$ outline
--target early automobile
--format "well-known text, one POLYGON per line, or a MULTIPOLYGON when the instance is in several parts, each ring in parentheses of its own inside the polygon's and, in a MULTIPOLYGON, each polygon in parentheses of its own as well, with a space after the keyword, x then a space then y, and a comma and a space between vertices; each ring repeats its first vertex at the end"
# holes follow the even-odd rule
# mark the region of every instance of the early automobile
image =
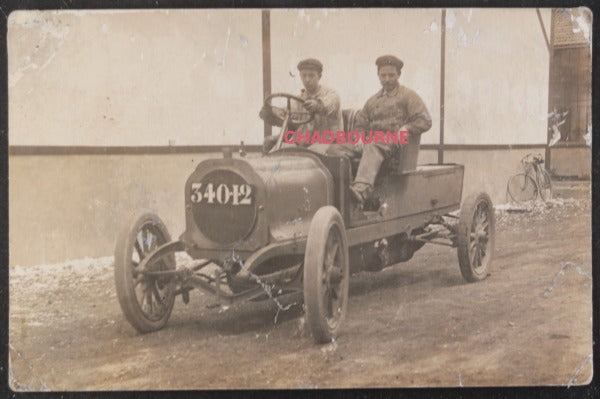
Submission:
MULTIPOLYGON (((494 209, 489 196, 482 192, 468 196, 461 204, 464 167, 456 164, 416 165, 420 137, 411 136, 399 159, 395 158, 385 164, 380 171, 372 199, 362 208, 357 208, 351 198, 349 187, 357 165, 344 157, 329 156, 309 148, 286 144, 282 139, 290 123, 301 124, 313 116, 294 112, 290 102, 303 100, 290 94, 278 93, 268 97, 265 102, 283 117, 281 131, 275 147, 261 156, 232 156, 232 151, 224 151, 223 157, 200 162, 185 183, 185 230, 177 240, 173 240, 160 218, 153 213, 141 213, 121 232, 116 245, 114 274, 119 303, 127 321, 142 334, 165 327, 178 295, 188 304, 190 291, 197 288, 214 295, 216 303, 269 299, 294 292, 303 292, 306 323, 316 343, 328 342, 338 334, 347 310, 350 275, 361 271, 375 271, 409 260, 426 242, 457 248, 459 269, 468 282, 482 280, 488 275, 494 250, 494 209), (192 260, 177 265, 175 254, 184 250, 192 260), (271 101, 277 98, 286 100, 287 106, 275 107, 271 101)), ((344 110, 344 131, 351 131, 355 112, 344 110)))

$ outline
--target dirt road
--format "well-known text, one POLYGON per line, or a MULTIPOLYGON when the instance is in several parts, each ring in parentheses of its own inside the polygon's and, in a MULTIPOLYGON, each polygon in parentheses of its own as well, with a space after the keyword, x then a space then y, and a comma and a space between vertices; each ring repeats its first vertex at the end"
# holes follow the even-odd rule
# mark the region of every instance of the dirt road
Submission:
MULTIPOLYGON (((273 302, 241 304, 230 308, 206 308, 213 300, 199 292, 193 292, 188 306, 178 300, 166 329, 149 335, 138 335, 125 321, 118 306, 113 282, 111 257, 24 268, 16 267, 10 270, 10 385, 17 390, 177 389, 319 387, 535 385, 584 383, 591 378, 592 337, 590 211, 588 185, 566 186, 563 195, 577 197, 526 213, 498 212, 496 251, 491 277, 479 283, 467 284, 461 278, 454 249, 426 245, 411 261, 374 273, 362 273, 352 278, 348 317, 337 342, 316 347, 304 329, 301 304, 279 314, 273 302)), ((296 296, 283 303, 300 301, 296 296)))

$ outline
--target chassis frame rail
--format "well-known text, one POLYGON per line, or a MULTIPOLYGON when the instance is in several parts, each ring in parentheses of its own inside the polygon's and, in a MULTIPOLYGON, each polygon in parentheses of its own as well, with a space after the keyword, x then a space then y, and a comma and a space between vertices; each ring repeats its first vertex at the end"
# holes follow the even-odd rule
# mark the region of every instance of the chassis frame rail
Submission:
POLYGON ((226 275, 225 269, 220 262, 212 260, 203 260, 191 267, 180 267, 173 270, 155 270, 153 265, 172 253, 184 251, 186 246, 180 241, 172 241, 158 247, 141 261, 139 267, 139 273, 146 276, 156 278, 173 278, 180 284, 180 288, 175 291, 176 295, 182 295, 187 304, 186 297, 190 290, 197 288, 214 296, 218 299, 231 303, 251 300, 264 295, 271 297, 278 296, 272 292, 277 289, 284 289, 288 292, 302 291, 300 280, 303 263, 299 263, 285 269, 264 275, 256 275, 244 269, 245 273, 237 273, 236 278, 250 283, 255 282, 256 286, 238 293, 230 293, 221 289, 222 280, 226 275), (212 276, 199 271, 205 267, 211 264, 215 265, 220 269, 212 276))

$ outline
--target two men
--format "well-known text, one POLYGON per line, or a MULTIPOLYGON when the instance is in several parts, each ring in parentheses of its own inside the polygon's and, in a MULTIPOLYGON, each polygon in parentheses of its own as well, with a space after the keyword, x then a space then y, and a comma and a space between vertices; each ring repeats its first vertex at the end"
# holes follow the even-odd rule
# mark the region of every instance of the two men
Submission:
MULTIPOLYGON (((432 124, 432 120, 426 107, 421 98, 412 90, 397 83, 404 63, 393 55, 384 55, 376 59, 377 70, 382 89, 369 99, 357 115, 354 130, 359 131, 409 131, 409 139, 430 129, 432 124)), ((397 151, 401 151, 401 145, 393 143, 387 144, 375 142, 361 146, 347 144, 332 146, 328 149, 328 154, 337 155, 343 155, 353 158, 360 158, 359 167, 351 187, 351 192, 355 200, 362 205, 372 192, 376 177, 383 162, 394 156, 397 151)))
MULTIPOLYGON (((421 98, 412 90, 397 83, 403 66, 401 59, 391 55, 384 55, 376 59, 377 72, 382 88, 368 100, 356 117, 354 131, 409 131, 409 139, 430 129, 432 124, 431 116, 421 98)), ((343 129, 339 97, 335 91, 319 85, 323 65, 316 59, 302 60, 298 65, 304 87, 300 96, 305 100, 304 107, 315 114, 313 121, 306 125, 291 128, 304 131, 326 131, 336 132, 343 129)), ((350 191, 357 203, 361 206, 372 192, 376 177, 383 162, 401 151, 401 145, 393 143, 385 144, 375 141, 364 146, 348 143, 331 145, 326 149, 327 154, 360 159, 358 170, 350 191)), ((274 140, 267 138, 265 146, 274 140)), ((264 107, 260 115, 265 119, 264 107)))
MULTIPOLYGON (((288 130, 314 131, 317 130, 321 132, 326 130, 334 132, 343 129, 342 116, 340 104, 340 97, 335 91, 320 84, 320 80, 322 76, 323 66, 319 60, 312 58, 300 61, 297 66, 304 87, 301 91, 300 96, 305 102, 301 105, 294 100, 291 105, 293 112, 310 111, 314 116, 310 122, 300 125, 293 125, 288 127, 288 130)), ((281 126, 281 118, 272 115, 273 110, 265 109, 264 106, 259 115, 263 119, 273 125, 281 126)), ((265 139, 265 151, 268 151, 274 145, 277 140, 277 136, 270 136, 265 139)), ((311 145, 310 148, 317 151, 321 150, 323 153, 327 149, 326 145, 317 143, 311 145)))

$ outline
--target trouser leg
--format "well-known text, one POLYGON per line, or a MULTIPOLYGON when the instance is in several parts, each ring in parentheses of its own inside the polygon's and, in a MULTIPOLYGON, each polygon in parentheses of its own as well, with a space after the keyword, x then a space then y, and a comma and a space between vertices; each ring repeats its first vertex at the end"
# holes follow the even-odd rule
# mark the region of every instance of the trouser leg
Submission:
POLYGON ((354 182, 359 183, 366 184, 373 187, 380 168, 384 160, 391 155, 392 149, 387 146, 379 144, 364 145, 363 153, 354 182))
POLYGON ((328 155, 339 156, 343 156, 347 157, 351 159, 359 158, 361 156, 361 152, 360 148, 353 144, 347 143, 342 144, 331 144, 326 152, 328 155))
POLYGON ((339 156, 346 156, 351 159, 360 158, 359 166, 353 183, 351 187, 351 193, 358 203, 361 204, 369 197, 373 189, 374 184, 380 168, 384 160, 393 155, 394 147, 390 145, 376 144, 370 144, 362 146, 356 146, 352 144, 346 143, 345 144, 333 145, 327 150, 327 154, 339 156))

